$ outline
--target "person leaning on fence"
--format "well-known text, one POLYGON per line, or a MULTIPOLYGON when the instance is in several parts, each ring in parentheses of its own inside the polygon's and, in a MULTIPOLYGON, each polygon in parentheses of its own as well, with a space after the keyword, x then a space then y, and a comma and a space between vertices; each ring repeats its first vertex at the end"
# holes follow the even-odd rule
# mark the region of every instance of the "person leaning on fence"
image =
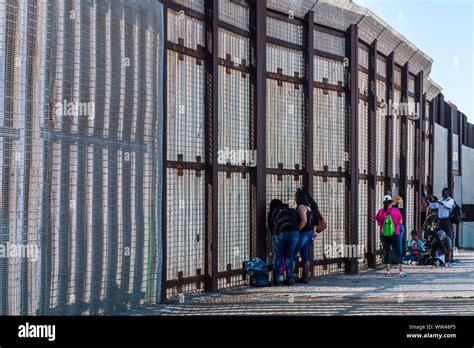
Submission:
POLYGON ((303 273, 302 278, 298 279, 297 282, 307 284, 309 280, 310 270, 309 247, 313 238, 313 227, 312 222, 313 212, 311 208, 311 200, 307 189, 303 187, 297 190, 295 196, 297 207, 297 221, 299 233, 299 240, 295 252, 295 256, 299 252, 303 262, 303 273))
POLYGON ((383 207, 378 212, 376 216, 376 220, 380 226, 380 235, 381 235, 384 253, 384 261, 386 265, 386 271, 385 276, 387 277, 391 276, 391 261, 390 247, 392 247, 396 254, 396 261, 399 266, 399 273, 400 277, 406 277, 407 275, 403 269, 403 264, 399 245, 400 225, 403 221, 402 216, 399 210, 393 206, 393 202, 391 196, 387 195, 384 198, 383 207))
POLYGON ((402 258, 404 256, 405 248, 405 244, 406 230, 405 226, 406 216, 405 211, 403 207, 403 200, 401 196, 397 195, 393 198, 393 207, 398 209, 400 212, 402 216, 403 221, 399 226, 400 233, 399 238, 399 242, 400 254, 402 258))
POLYGON ((275 199, 270 202, 270 210, 268 216, 268 226, 272 234, 272 238, 274 246, 274 251, 275 257, 273 271, 273 279, 274 285, 280 285, 280 278, 282 267, 282 259, 285 262, 286 276, 285 284, 290 285, 294 283, 294 255, 296 246, 299 240, 299 234, 296 219, 296 211, 280 200, 275 199))

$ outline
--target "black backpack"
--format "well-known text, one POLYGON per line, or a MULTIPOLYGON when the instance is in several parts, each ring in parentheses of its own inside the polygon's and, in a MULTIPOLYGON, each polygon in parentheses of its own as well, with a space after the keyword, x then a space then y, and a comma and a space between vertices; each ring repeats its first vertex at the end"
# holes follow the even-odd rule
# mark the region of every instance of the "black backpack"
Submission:
POLYGON ((460 206, 455 202, 450 214, 450 218, 452 222, 453 223, 457 225, 462 222, 462 215, 463 217, 462 211, 460 206))

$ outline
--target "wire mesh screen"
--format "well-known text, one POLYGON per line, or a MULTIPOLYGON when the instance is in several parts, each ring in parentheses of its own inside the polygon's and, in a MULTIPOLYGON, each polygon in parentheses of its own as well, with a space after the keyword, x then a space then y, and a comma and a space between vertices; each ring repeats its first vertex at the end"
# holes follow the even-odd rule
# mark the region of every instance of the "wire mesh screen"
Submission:
POLYGON ((346 53, 346 43, 344 37, 337 36, 317 30, 315 30, 314 37, 314 45, 315 49, 324 52, 330 53, 341 57, 345 57, 346 53))
POLYGON ((408 80, 408 89, 409 93, 413 93, 414 95, 415 91, 415 78, 411 76, 410 76, 408 80))
POLYGON ((377 75, 381 76, 382 77, 386 77, 387 68, 385 59, 377 58, 377 75))
POLYGON ((37 252, 36 259, 12 258, 0 264, 1 313, 14 315, 99 313, 119 307, 135 306, 156 301, 159 255, 158 242, 161 233, 156 196, 161 196, 160 175, 162 127, 161 99, 162 34, 159 24, 162 20, 161 5, 157 3, 140 4, 129 1, 9 1, 7 7, 3 1, 0 8, 6 8, 7 28, 0 32, 1 66, 13 72, 0 76, 2 88, 0 108, 2 156, 0 161, 2 181, 1 241, 24 244, 37 252), (4 129, 8 130, 6 139, 3 135, 4 129))
MULTIPOLYGON (((383 208, 383 198, 386 193, 385 190, 384 182, 382 181, 377 181, 376 184, 376 192, 375 203, 376 211, 377 213, 379 209, 383 208)), ((376 252, 381 250, 383 249, 379 234, 379 226, 375 221, 375 241, 376 259, 376 263, 378 264, 383 262, 382 257, 383 256, 376 252)))
POLYGON ((393 72, 394 76, 393 77, 393 81, 395 85, 401 86, 401 70, 397 67, 396 66, 393 72))
POLYGON ((359 268, 363 268, 367 267, 365 255, 367 251, 368 239, 368 189, 368 185, 367 180, 359 180, 358 195, 359 201, 358 212, 359 216, 358 217, 359 237, 357 249, 361 253, 359 257, 359 268))
POLYGON ((266 22, 267 36, 271 37, 288 42, 299 45, 303 45, 303 26, 288 22, 279 20, 271 17, 267 17, 266 22))
POLYGON ((398 183, 395 183, 395 181, 392 185, 392 192, 391 190, 392 197, 399 194, 399 187, 398 183))
POLYGON ((198 49, 200 47, 204 47, 205 43, 204 30, 204 23, 192 17, 188 16, 183 13, 168 9, 167 15, 168 17, 168 21, 167 40, 175 44, 182 44, 186 47, 194 49, 198 49))
POLYGON ((359 138, 358 147, 359 173, 368 174, 368 116, 368 102, 361 99, 359 99, 359 103, 358 105, 359 109, 358 118, 358 126, 357 124, 358 132, 358 140, 359 138))
POLYGON ((315 56, 314 59, 314 81, 323 83, 323 82, 334 85, 347 86, 347 79, 343 62, 326 58, 325 57, 315 56))
POLYGON ((369 79, 368 74, 365 73, 361 71, 359 71, 359 77, 358 81, 359 87, 359 93, 365 96, 368 96, 369 94, 369 79))
MULTIPOLYGON (((227 70, 224 66, 219 66, 219 125, 219 153, 223 154, 227 153, 232 154, 248 154, 250 151, 249 136, 250 132, 249 125, 250 116, 249 95, 249 78, 243 78, 241 72, 237 70, 227 70)), ((234 158, 231 164, 236 165, 242 165, 242 161, 234 158)), ((243 161, 249 162, 252 156, 248 156, 243 161)), ((224 161, 221 165, 228 162, 224 161)))
POLYGON ((363 48, 359 47, 358 52, 358 64, 367 69, 369 68, 369 54, 368 50, 363 48))
POLYGON ((218 6, 219 14, 219 19, 225 22, 233 25, 244 30, 249 30, 249 8, 235 2, 231 0, 219 0, 218 6))
POLYGON ((167 121, 167 159, 176 161, 182 154, 182 161, 195 162, 197 157, 204 158, 204 148, 205 144, 204 131, 204 64, 199 65, 196 58, 184 55, 180 58, 180 54, 174 51, 168 50, 168 77, 167 90, 168 102, 167 106, 168 110, 167 121))
MULTIPOLYGON (((219 172, 219 188, 218 195, 219 204, 218 209, 219 213, 218 220, 218 270, 223 271, 241 269, 244 261, 250 259, 250 192, 249 175, 243 177, 241 173, 229 173, 219 172)), ((227 287, 242 284, 242 276, 238 277, 228 278, 222 283, 220 287, 227 287)))
POLYGON ((414 159, 415 153, 415 123, 413 120, 409 119, 407 122, 407 135, 408 139, 407 156, 407 174, 408 180, 414 180, 415 178, 415 157, 414 159))
MULTIPOLYGON (((167 280, 176 280, 200 275, 204 274, 205 226, 205 175, 197 176, 195 170, 183 170, 182 175, 177 175, 177 169, 167 168, 167 190, 166 194, 167 218, 167 236, 166 240, 167 260, 167 280)), ((195 283, 184 285, 182 289, 176 287, 171 287, 167 289, 167 297, 175 296, 181 292, 186 292, 202 290, 203 288, 195 283)))
POLYGON ((268 116, 266 120, 267 134, 266 145, 267 143, 267 168, 278 168, 279 164, 283 164, 283 169, 295 169, 296 164, 302 169, 303 122, 304 118, 303 111, 303 93, 302 88, 296 89, 294 84, 271 79, 267 79, 267 99, 266 108, 268 116))
POLYGON ((346 102, 345 95, 334 91, 329 90, 325 92, 321 89, 315 88, 314 93, 314 146, 313 153, 315 170, 323 171, 326 165, 329 171, 338 171, 341 167, 341 171, 345 171, 347 162, 349 157, 345 146, 346 132, 346 102))
MULTIPOLYGON (((401 139, 401 117, 398 113, 392 115, 393 129, 392 127, 393 135, 393 166, 392 164, 393 172, 393 177, 400 177, 400 155, 401 139)), ((395 109, 399 106, 400 102, 401 94, 398 89, 394 89, 393 109, 395 109)))
POLYGON ((303 52, 297 50, 286 48, 272 44, 267 44, 266 57, 267 55, 267 72, 278 73, 288 76, 304 77, 304 67, 303 52))
POLYGON ((405 223, 407 235, 415 228, 414 211, 415 197, 414 186, 412 185, 408 185, 407 188, 407 194, 405 207, 406 215, 406 225, 405 223))
POLYGON ((204 13, 204 8, 205 0, 173 0, 174 2, 179 4, 187 8, 189 8, 201 13, 204 13))
POLYGON ((219 58, 225 59, 229 59, 236 67, 249 65, 249 38, 239 35, 227 30, 220 28, 218 34, 219 35, 218 52, 219 58))
MULTIPOLYGON (((346 242, 345 238, 347 230, 346 221, 346 179, 330 178, 324 178, 316 176, 314 180, 313 188, 314 198, 317 202, 320 210, 326 221, 328 226, 327 230, 317 236, 314 242, 314 261, 336 259, 346 256, 338 252, 345 249, 346 242)), ((339 273, 344 264, 340 267, 336 264, 332 264, 325 267, 315 267, 315 274, 318 275, 339 273)))
POLYGON ((385 174, 386 158, 386 146, 388 146, 386 138, 386 127, 388 115, 387 114, 387 105, 385 104, 386 94, 386 85, 384 81, 377 80, 377 98, 380 104, 379 103, 377 107, 376 120, 376 175, 382 176, 385 174))

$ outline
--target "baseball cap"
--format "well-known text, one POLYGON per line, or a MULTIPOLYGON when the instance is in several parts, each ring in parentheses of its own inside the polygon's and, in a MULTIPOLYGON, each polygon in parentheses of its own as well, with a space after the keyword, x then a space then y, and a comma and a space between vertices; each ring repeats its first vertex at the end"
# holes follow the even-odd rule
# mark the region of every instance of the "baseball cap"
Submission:
POLYGON ((384 202, 389 201, 391 202, 392 201, 392 197, 389 195, 385 195, 384 198, 384 202))

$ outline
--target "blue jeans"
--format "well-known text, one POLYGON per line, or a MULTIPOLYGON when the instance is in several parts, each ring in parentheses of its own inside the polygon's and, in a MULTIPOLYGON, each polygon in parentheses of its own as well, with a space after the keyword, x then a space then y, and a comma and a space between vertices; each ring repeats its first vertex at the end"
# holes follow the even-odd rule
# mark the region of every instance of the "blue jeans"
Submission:
POLYGON ((405 227, 404 224, 400 224, 399 227, 400 233, 399 237, 400 241, 400 255, 403 256, 403 252, 405 247, 404 242, 405 231, 405 227))
POLYGON ((299 240, 297 246, 296 245, 295 256, 299 251, 303 261, 309 261, 309 247, 312 240, 313 230, 308 230, 310 231, 303 232, 299 232, 299 240))
POLYGON ((287 278, 292 277, 294 269, 294 251, 298 242, 299 238, 299 231, 293 231, 291 232, 281 232, 273 236, 273 240, 275 249, 274 274, 274 279, 278 280, 280 275, 280 271, 282 264, 282 256, 285 260, 286 270, 287 274, 287 278))

